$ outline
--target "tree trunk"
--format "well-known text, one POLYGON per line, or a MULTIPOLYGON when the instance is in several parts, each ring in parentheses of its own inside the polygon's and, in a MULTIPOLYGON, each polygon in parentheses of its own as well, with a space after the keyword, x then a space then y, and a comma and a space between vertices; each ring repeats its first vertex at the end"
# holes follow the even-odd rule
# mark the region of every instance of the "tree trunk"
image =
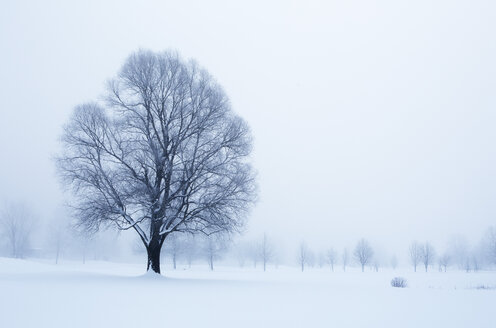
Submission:
POLYGON ((364 272, 364 264, 361 265, 362 269, 362 272, 364 272))
POLYGON ((160 258, 161 246, 159 242, 154 242, 156 241, 152 240, 147 248, 148 261, 147 262, 147 271, 151 270, 150 269, 159 274, 161 273, 160 268, 160 258))

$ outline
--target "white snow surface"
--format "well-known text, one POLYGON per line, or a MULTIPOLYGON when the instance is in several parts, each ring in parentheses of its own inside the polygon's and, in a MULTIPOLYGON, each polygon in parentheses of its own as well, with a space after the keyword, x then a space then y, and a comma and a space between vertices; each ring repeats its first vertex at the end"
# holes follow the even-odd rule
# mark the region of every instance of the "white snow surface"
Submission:
POLYGON ((54 264, 36 261, 0 258, 0 327, 252 327, 476 327, 496 327, 494 312, 496 301, 496 272, 467 273, 458 271, 446 272, 411 272, 407 269, 360 272, 352 268, 345 273, 337 269, 334 273, 327 269, 310 269, 302 273, 298 269, 289 267, 271 268, 265 273, 259 268, 246 268, 220 267, 211 273, 205 264, 191 268, 181 267, 174 271, 167 268, 162 276, 144 272, 143 265, 105 262, 90 262, 83 264, 73 262, 54 264), (389 281, 396 276, 402 276, 408 280, 408 288, 392 288, 389 281))

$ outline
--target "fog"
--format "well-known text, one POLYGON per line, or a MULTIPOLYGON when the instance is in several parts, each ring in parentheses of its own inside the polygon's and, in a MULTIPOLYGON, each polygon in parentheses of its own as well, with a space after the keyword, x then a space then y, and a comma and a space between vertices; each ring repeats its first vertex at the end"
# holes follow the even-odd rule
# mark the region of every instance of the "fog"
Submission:
POLYGON ((295 248, 303 239, 315 248, 354 246, 359 238, 365 237, 378 247, 399 249, 398 255, 405 256, 411 240, 427 240, 443 249, 453 236, 463 235, 476 244, 488 226, 496 224, 496 151, 493 144, 496 137, 495 89, 496 85, 496 5, 490 1, 252 1, 244 5, 228 1, 181 1, 174 4, 165 2, 87 1, 77 4, 57 1, 23 2, 6 0, 0 12, 0 157, 0 202, 23 201, 31 205, 41 221, 48 223, 68 198, 57 178, 53 158, 60 150, 59 136, 73 109, 77 104, 101 98, 107 80, 115 76, 128 54, 141 48, 156 51, 174 49, 187 58, 195 59, 215 77, 229 96, 234 110, 249 123, 254 139, 253 163, 258 173, 258 201, 250 215, 244 234, 245 238, 257 238, 265 232, 278 244, 295 248))

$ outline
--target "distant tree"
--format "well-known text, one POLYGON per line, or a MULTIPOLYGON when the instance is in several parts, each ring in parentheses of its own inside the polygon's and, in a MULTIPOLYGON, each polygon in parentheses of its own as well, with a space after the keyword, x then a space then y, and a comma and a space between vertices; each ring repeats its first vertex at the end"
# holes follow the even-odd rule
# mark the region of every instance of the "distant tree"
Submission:
POLYGON ((373 250, 369 244, 366 240, 362 238, 357 244, 353 253, 356 261, 360 263, 362 271, 363 273, 364 271, 364 267, 372 260, 373 254, 373 250))
POLYGON ((332 248, 331 248, 327 251, 326 256, 327 262, 329 265, 332 272, 334 272, 334 265, 336 261, 337 257, 337 252, 332 248))
POLYGON ((484 241, 487 257, 488 259, 491 264, 496 264, 496 226, 491 226, 493 227, 488 228, 488 230, 485 237, 485 243, 484 241))
POLYGON ((326 260, 326 254, 322 253, 324 252, 319 252, 318 255, 318 264, 319 268, 323 268, 327 261, 326 260))
POLYGON ((343 251, 341 258, 343 267, 343 271, 346 272, 346 268, 348 264, 349 260, 349 253, 347 248, 344 248, 343 251))
POLYGON ((449 242, 449 250, 450 256, 453 262, 453 263, 457 265, 459 269, 466 270, 466 272, 468 267, 470 271, 470 260, 469 251, 471 248, 466 238, 460 235, 452 237, 449 242))
MULTIPOLYGON (((84 265, 86 262, 87 255, 92 241, 95 236, 96 232, 94 231, 89 231, 85 229, 81 229, 77 226, 72 225, 70 228, 70 234, 69 238, 73 241, 76 246, 77 250, 80 251, 82 262, 84 265)), ((144 249, 143 249, 141 241, 137 239, 133 239, 131 246, 133 253, 139 254, 143 254, 144 249)))
POLYGON ((197 239, 195 235, 189 234, 187 234, 184 239, 183 247, 181 251, 183 253, 188 265, 188 268, 191 268, 193 260, 198 256, 198 243, 197 239))
POLYGON ((61 251, 67 243, 68 231, 68 226, 63 223, 65 222, 53 222, 50 228, 50 232, 49 241, 53 244, 52 246, 55 251, 55 264, 58 264, 59 258, 61 251))
POLYGON ((450 263, 450 257, 448 253, 444 253, 443 255, 438 258, 440 268, 444 269, 444 273, 445 272, 447 271, 447 267, 450 263))
POLYGON ((393 255, 391 258, 391 259, 390 263, 393 270, 397 270, 396 269, 398 265, 398 261, 396 255, 393 255))
POLYGON ((312 249, 308 248, 307 257, 307 265, 312 268, 316 266, 317 264, 317 257, 315 253, 312 249))
POLYGON ((477 254, 473 254, 471 257, 471 261, 473 270, 474 272, 478 272, 480 269, 480 260, 477 254))
POLYGON ((250 245, 249 252, 251 260, 252 260, 253 266, 255 269, 257 266, 257 264, 260 259, 259 245, 258 245, 257 241, 252 241, 254 242, 250 245))
POLYGON ((373 263, 373 267, 376 272, 378 272, 379 271, 380 263, 377 258, 374 258, 373 263))
POLYGON ((228 98, 223 90, 207 72, 192 61, 185 61, 173 52, 138 51, 129 56, 116 78, 109 81, 104 104, 88 103, 77 106, 62 136, 63 150, 57 161, 60 174, 66 184, 74 190, 73 207, 81 225, 88 228, 111 226, 121 230, 135 230, 147 251, 147 269, 160 273, 160 254, 166 238, 173 232, 181 232, 211 234, 237 231, 244 224, 246 215, 255 198, 254 174, 249 161, 252 142, 248 126, 232 109, 228 98))
POLYGON ((469 258, 467 257, 465 260, 464 268, 467 273, 471 271, 471 262, 469 258))
POLYGON ((32 233, 34 230, 36 222, 34 216, 28 206, 22 203, 12 203, 6 205, 0 213, 0 232, 2 232, 10 248, 11 256, 15 258, 23 258, 26 254, 30 246, 32 233))
POLYGON ((417 270, 417 266, 422 259, 422 247, 418 242, 414 241, 415 242, 412 242, 409 248, 409 255, 410 261, 414 268, 414 272, 418 271, 417 270))
POLYGON ((263 269, 265 273, 266 269, 266 266, 269 261, 272 260, 274 254, 273 247, 269 240, 267 236, 264 232, 260 245, 260 255, 263 265, 263 269))
POLYGON ((219 234, 215 235, 210 235, 205 238, 204 248, 204 252, 208 262, 210 270, 213 271, 214 269, 214 261, 220 258, 221 255, 226 251, 227 247, 227 241, 224 236, 219 234))
POLYGON ((435 255, 435 251, 433 247, 430 243, 426 242, 422 247, 421 257, 425 268, 426 273, 428 270, 428 266, 432 264, 434 260, 435 255))
POLYGON ((70 224, 72 219, 66 208, 59 207, 54 213, 46 226, 47 230, 45 235, 47 247, 54 252, 55 256, 55 264, 58 264, 59 258, 62 252, 67 248, 71 246, 71 241, 73 244, 75 237, 75 230, 73 225, 70 224))
POLYGON ((301 267, 301 271, 303 272, 305 268, 305 265, 308 264, 310 255, 310 252, 308 247, 305 242, 301 242, 298 251, 298 261, 301 267))
POLYGON ((251 256, 250 251, 251 253, 251 244, 246 242, 238 242, 234 247, 235 255, 238 261, 238 263, 240 267, 244 267, 246 261, 249 256, 251 256))
POLYGON ((173 233, 167 238, 169 238, 169 242, 167 246, 166 247, 166 252, 169 253, 172 260, 173 268, 175 271, 177 268, 177 263, 178 257, 180 253, 183 248, 182 243, 182 241, 178 233, 173 233))

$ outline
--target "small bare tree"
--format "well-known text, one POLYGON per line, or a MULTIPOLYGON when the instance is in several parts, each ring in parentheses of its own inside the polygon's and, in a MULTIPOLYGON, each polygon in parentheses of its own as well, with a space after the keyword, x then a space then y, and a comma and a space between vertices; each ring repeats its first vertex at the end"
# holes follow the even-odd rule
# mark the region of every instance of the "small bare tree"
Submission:
POLYGON ((58 264, 60 254, 64 247, 67 243, 67 238, 69 230, 69 227, 62 222, 52 222, 50 229, 49 242, 51 242, 55 252, 55 264, 58 264))
POLYGON ((353 254, 356 260, 356 261, 360 263, 362 272, 364 272, 364 267, 372 260, 373 254, 373 250, 370 245, 366 240, 362 238, 357 244, 356 246, 353 254))
POLYGON ((450 263, 450 257, 448 253, 444 253, 443 255, 438 258, 440 268, 444 269, 444 273, 445 272, 447 271, 447 267, 450 263))
POLYGON ((298 253, 298 262, 300 265, 302 273, 303 272, 305 268, 305 265, 308 264, 309 260, 310 252, 305 242, 301 242, 299 246, 298 253))
POLYGON ((378 259, 376 258, 374 258, 373 261, 372 265, 375 271, 377 272, 379 271, 380 263, 378 259))
POLYGON ((211 234, 237 231, 242 225, 255 196, 254 175, 248 159, 251 152, 251 138, 247 124, 231 110, 230 102, 222 89, 209 74, 192 61, 185 62, 174 52, 155 53, 148 51, 139 51, 128 57, 117 77, 109 82, 104 104, 88 103, 76 107, 72 117, 65 127, 62 139, 64 149, 58 160, 59 172, 65 183, 74 190, 75 199, 74 208, 81 225, 90 229, 98 229, 101 225, 112 226, 122 230, 135 230, 147 251, 147 269, 160 273, 160 253, 167 236, 174 232, 182 232, 211 234))
POLYGON ((409 255, 410 261, 413 266, 415 272, 417 271, 417 267, 420 262, 422 258, 422 247, 418 242, 414 241, 415 242, 412 242, 409 248, 409 255))
POLYGON ((426 273, 428 271, 428 267, 433 263, 435 255, 435 251, 433 247, 430 243, 426 242, 422 247, 421 258, 425 268, 426 273))
POLYGON ((349 253, 347 248, 344 248, 343 251, 341 258, 343 267, 343 271, 346 272, 346 268, 348 264, 349 260, 349 253))
POLYGON ((4 235, 10 247, 11 256, 15 258, 23 258, 26 254, 30 247, 31 237, 35 224, 35 219, 30 209, 24 203, 14 203, 10 204, 7 204, 0 213, 0 230, 4 235))
POLYGON ((494 226, 489 228, 486 234, 485 239, 485 245, 487 256, 488 259, 490 263, 495 264, 496 264, 496 226, 495 228, 494 226))
POLYGON ((467 240, 464 236, 460 235, 456 235, 450 238, 449 245, 449 251, 452 262, 460 269, 468 271, 470 270, 470 266, 469 251, 471 247, 467 240))
POLYGON ((227 242, 226 237, 219 234, 214 235, 206 236, 204 242, 204 253, 207 259, 209 267, 212 272, 214 269, 214 261, 220 258, 222 254, 227 250, 227 242))
POLYGON ((332 248, 331 248, 327 251, 326 256, 327 263, 329 264, 329 265, 332 272, 334 272, 334 265, 336 261, 337 256, 337 252, 332 248))
POLYGON ((166 251, 170 256, 172 260, 173 268, 175 271, 177 268, 177 262, 179 254, 181 250, 181 243, 182 241, 177 233, 171 233, 169 237, 169 242, 167 246, 166 247, 166 251))
POLYGON ((188 266, 188 268, 191 268, 193 260, 198 256, 198 243, 196 238, 195 235, 188 234, 185 236, 184 245, 183 243, 184 248, 181 250, 187 262, 188 266))
MULTIPOLYGON (((89 246, 91 246, 91 242, 92 240, 95 236, 92 232, 85 229, 78 229, 77 227, 73 227, 72 232, 72 238, 76 240, 79 247, 81 251, 82 259, 82 263, 85 264, 86 262, 87 255, 89 246)), ((142 245, 137 243, 141 243, 141 241, 136 241, 136 246, 141 246, 139 250, 142 250, 142 245)))
POLYGON ((273 254, 273 249, 272 245, 268 239, 266 233, 264 233, 263 236, 260 246, 260 256, 262 260, 264 273, 266 270, 266 266, 268 262, 268 261, 272 260, 273 254))

